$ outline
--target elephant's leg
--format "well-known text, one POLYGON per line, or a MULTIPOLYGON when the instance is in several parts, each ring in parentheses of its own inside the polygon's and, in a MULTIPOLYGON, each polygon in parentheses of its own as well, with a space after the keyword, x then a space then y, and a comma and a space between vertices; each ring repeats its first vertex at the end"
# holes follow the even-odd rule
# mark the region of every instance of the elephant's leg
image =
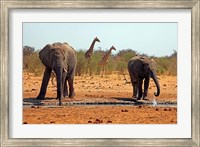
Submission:
POLYGON ((69 90, 69 98, 73 98, 75 95, 74 86, 73 82, 74 84, 74 77, 70 77, 68 78, 69 90))
POLYGON ((133 97, 136 98, 137 98, 137 92, 138 94, 137 89, 137 82, 134 82, 133 89, 133 97))
POLYGON ((64 71, 63 76, 63 84, 62 82, 63 86, 63 96, 66 97, 68 96, 68 92, 67 79, 67 75, 64 71))
POLYGON ((137 82, 133 80, 135 79, 132 77, 131 76, 131 81, 133 88, 133 96, 131 97, 136 98, 137 96, 137 82))
POLYGON ((64 97, 68 97, 68 91, 67 80, 64 85, 64 94, 63 92, 64 97))
POLYGON ((64 97, 68 97, 68 90, 67 81, 67 77, 64 83, 63 95, 64 97))
POLYGON ((144 83, 144 90, 143 99, 146 99, 148 92, 149 85, 150 77, 149 76, 145 78, 144 83))
POLYGON ((142 90, 143 78, 138 78, 137 89, 138 95, 137 99, 140 100, 142 96, 142 90))
POLYGON ((42 83, 41 87, 40 92, 36 99, 41 100, 45 99, 46 92, 48 83, 50 78, 52 69, 50 68, 46 68, 44 72, 42 83))
POLYGON ((73 98, 75 95, 74 86, 74 82, 75 68, 71 73, 68 78, 69 90, 69 98, 73 98))

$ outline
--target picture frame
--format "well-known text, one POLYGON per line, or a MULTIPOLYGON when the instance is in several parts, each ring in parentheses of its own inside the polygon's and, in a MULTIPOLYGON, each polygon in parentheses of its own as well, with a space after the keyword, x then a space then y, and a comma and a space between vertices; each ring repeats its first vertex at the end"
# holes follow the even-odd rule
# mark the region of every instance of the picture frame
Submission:
POLYGON ((162 1, 125 1, 121 0, 117 1, 92 1, 88 0, 74 1, 10 1, 6 1, 2 0, 1 3, 1 32, 0 69, 0 85, 1 89, 0 93, 1 101, 1 146, 68 146, 200 146, 199 125, 200 121, 199 114, 200 111, 199 106, 199 91, 200 87, 199 85, 200 81, 199 76, 200 50, 200 46, 199 42, 200 38, 200 30, 199 32, 200 24, 200 0, 191 1, 193 0, 177 1, 164 0, 162 1), (191 106, 192 104, 192 124, 192 137, 189 139, 155 139, 151 138, 149 139, 145 138, 133 139, 120 138, 122 139, 109 138, 99 139, 101 138, 91 139, 57 139, 53 138, 43 139, 44 138, 36 139, 19 139, 9 138, 9 83, 12 81, 9 81, 9 55, 8 57, 9 49, 9 10, 14 9, 31 9, 37 8, 42 9, 59 9, 63 8, 67 9, 71 8, 92 9, 142 9, 140 8, 147 9, 191 9, 192 17, 192 62, 192 78, 191 76, 192 83, 191 87, 192 89, 192 93, 191 97, 192 101, 191 106))

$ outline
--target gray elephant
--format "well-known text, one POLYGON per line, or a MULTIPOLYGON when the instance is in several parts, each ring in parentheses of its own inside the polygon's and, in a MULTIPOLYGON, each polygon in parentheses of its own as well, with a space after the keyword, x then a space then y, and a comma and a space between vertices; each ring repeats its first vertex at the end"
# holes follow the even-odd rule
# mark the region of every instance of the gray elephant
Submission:
POLYGON ((158 80, 156 74, 156 63, 152 58, 151 60, 148 58, 144 56, 136 56, 132 58, 131 58, 129 62, 128 63, 128 69, 131 81, 133 88, 133 97, 137 98, 139 101, 142 97, 142 94, 143 94, 143 99, 146 99, 148 91, 149 84, 150 78, 151 77, 154 81, 156 85, 157 89, 157 93, 154 93, 154 94, 156 97, 159 96, 160 92, 160 88, 158 80), (144 93, 142 93, 142 90, 143 81, 144 79, 144 93))
POLYGON ((62 43, 64 44, 58 42, 58 43, 49 44, 44 47, 39 53, 39 57, 41 61, 45 66, 46 67, 44 73, 41 87, 40 92, 36 99, 41 100, 45 99, 46 92, 48 83, 51 75, 52 70, 54 71, 56 75, 57 85, 57 97, 59 100, 59 105, 63 104, 62 103, 61 100, 63 96, 68 96, 70 97, 68 98, 73 98, 75 95, 74 87, 73 84, 76 66, 77 61, 76 57, 76 53, 74 49, 66 43, 62 43), (69 95, 68 94, 68 89, 67 82, 68 80, 69 90, 69 95))

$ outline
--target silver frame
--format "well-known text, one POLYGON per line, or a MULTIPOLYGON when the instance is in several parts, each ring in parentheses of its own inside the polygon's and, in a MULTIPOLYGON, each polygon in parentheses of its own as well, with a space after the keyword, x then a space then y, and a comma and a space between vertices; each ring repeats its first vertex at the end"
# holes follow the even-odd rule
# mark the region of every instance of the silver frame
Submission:
POLYGON ((91 0, 87 0, 71 1, 65 0, 61 1, 57 0, 53 1, 49 0, 50 1, 42 1, 35 0, 31 1, 5 0, 1 0, 1 27, 1 33, 0 66, 0 100, 1 120, 0 124, 1 130, 1 146, 200 146, 200 127, 199 129, 200 119, 199 115, 200 113, 199 104, 200 92, 199 94, 200 84, 200 70, 199 66, 200 62, 200 43, 199 45, 200 37, 200 0, 158 0, 150 1, 140 0, 136 1, 132 0, 113 0, 107 1, 103 0, 99 1, 91 0), (192 10, 192 69, 192 86, 191 84, 192 92, 192 96, 191 94, 192 102, 192 138, 188 139, 148 139, 144 138, 136 139, 107 139, 109 138, 101 139, 41 139, 13 139, 9 138, 9 115, 8 111, 9 107, 9 75, 8 77, 9 69, 8 57, 9 47, 9 9, 21 9, 26 7, 26 9, 33 8, 49 9, 72 8, 82 8, 105 9, 109 8, 138 9, 142 8, 149 9, 147 8, 156 9, 164 9, 168 8, 173 9, 179 9, 184 8, 192 10))

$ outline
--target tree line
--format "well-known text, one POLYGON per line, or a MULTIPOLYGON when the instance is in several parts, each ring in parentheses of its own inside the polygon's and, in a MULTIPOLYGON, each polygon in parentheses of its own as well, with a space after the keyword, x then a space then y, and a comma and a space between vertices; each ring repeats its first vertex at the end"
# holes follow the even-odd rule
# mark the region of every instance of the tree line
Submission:
MULTIPOLYGON (((124 50, 120 50, 117 54, 111 56, 108 63, 106 67, 106 74, 109 75, 114 73, 121 74, 128 74, 127 65, 128 62, 133 56, 140 55, 138 52, 132 49, 122 49, 124 50)), ((38 49, 37 52, 34 47, 27 46, 23 46, 23 70, 29 72, 33 73, 37 76, 41 75, 44 71, 44 66, 41 62, 39 58, 39 53, 38 49)), ((174 51, 171 55, 162 57, 149 56, 144 54, 141 55, 147 56, 155 60, 157 64, 157 74, 160 75, 177 75, 177 53, 174 49, 174 51)), ((106 52, 107 51, 103 51, 100 49, 94 51, 90 64, 90 68, 92 73, 92 75, 99 75, 101 70, 99 66, 98 67, 98 63, 102 57, 106 52)), ((76 76, 81 76, 85 74, 86 70, 87 62, 84 55, 86 51, 82 49, 77 51, 77 59, 76 76)))

